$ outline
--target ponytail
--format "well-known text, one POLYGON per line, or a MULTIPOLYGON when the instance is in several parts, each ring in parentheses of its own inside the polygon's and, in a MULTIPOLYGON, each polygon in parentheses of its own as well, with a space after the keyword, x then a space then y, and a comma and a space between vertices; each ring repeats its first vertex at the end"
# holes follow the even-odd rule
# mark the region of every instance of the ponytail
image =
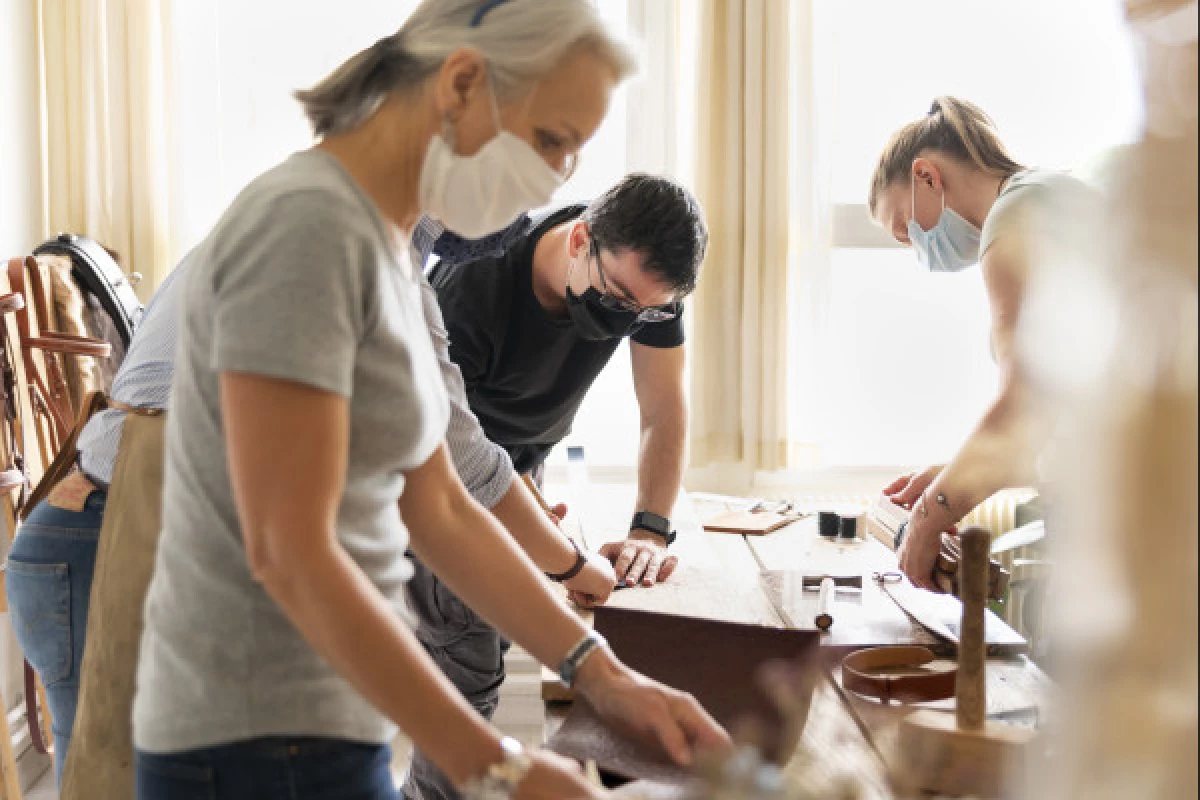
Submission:
POLYGON ((1010 156, 996 132, 994 123, 980 108, 969 102, 950 96, 940 96, 934 99, 929 111, 923 118, 907 124, 893 135, 880 158, 873 174, 869 194, 869 209, 874 215, 880 194, 896 182, 909 179, 913 161, 926 151, 938 152, 995 177, 1006 178, 1025 168, 1010 156))

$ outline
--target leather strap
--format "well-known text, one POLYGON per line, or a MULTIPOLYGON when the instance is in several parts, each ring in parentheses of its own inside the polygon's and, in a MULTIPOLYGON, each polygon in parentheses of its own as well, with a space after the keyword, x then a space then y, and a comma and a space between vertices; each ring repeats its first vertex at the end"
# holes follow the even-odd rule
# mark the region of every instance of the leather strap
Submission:
POLYGON ((28 346, 57 353, 88 356, 101 358, 108 357, 111 353, 111 347, 109 343, 90 338, 66 333, 48 332, 36 337, 32 337, 27 341, 28 346))
POLYGON ((70 434, 69 423, 72 416, 69 388, 60 363, 54 354, 86 355, 96 357, 107 357, 112 349, 106 342, 53 331, 39 266, 32 256, 9 259, 7 267, 10 287, 25 298, 24 307, 16 309, 17 326, 25 369, 31 392, 31 405, 35 413, 45 412, 49 416, 57 438, 61 442, 70 434), (32 349, 44 350, 45 378, 32 357, 32 349), (29 318, 29 305, 33 306, 39 335, 34 337, 29 318), (26 274, 29 280, 29 291, 26 291, 26 274))
POLYGON ((71 432, 63 443, 54 459, 45 471, 40 481, 19 513, 23 521, 61 480, 65 478, 77 464, 78 458, 77 441, 81 431, 91 417, 109 407, 109 402, 103 392, 93 391, 86 396, 71 432))
POLYGON ((0 315, 14 312, 23 309, 25 305, 23 296, 16 292, 11 292, 0 297, 0 315))
MULTIPOLYGON (((15 370, 11 358, 12 351, 7 324, 0 318, 0 401, 3 405, 3 431, 9 462, 3 465, 5 469, 20 473, 22 492, 15 504, 15 511, 19 512, 26 502, 25 493, 28 489, 28 478, 26 473, 24 457, 25 449, 25 429, 18 411, 18 384, 15 370)), ((24 297, 16 292, 0 297, 0 307, 7 309, 2 313, 12 313, 24 308, 24 297)))
POLYGON ((37 675, 27 660, 24 663, 24 689, 26 716, 32 745, 36 751, 42 754, 50 754, 50 748, 43 734, 38 702, 37 675))
POLYGON ((860 650, 846 656, 842 662, 842 684, 845 689, 886 702, 918 703, 955 697, 957 668, 941 671, 915 672, 896 674, 878 674, 879 669, 893 670, 906 668, 916 670, 933 661, 936 656, 929 649, 917 646, 890 646, 860 650))

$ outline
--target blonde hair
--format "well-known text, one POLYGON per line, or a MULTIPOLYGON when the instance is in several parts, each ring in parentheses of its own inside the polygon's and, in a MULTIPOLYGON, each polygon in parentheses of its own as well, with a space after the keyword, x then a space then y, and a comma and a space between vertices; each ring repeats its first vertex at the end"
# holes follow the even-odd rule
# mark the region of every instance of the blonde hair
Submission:
POLYGON ((879 159, 871 180, 868 203, 871 214, 875 214, 879 195, 896 182, 910 179, 913 161, 926 151, 936 151, 997 177, 1006 178, 1025 168, 1011 157, 996 132, 994 122, 975 104, 950 96, 936 97, 927 115, 904 126, 892 136, 879 159))
POLYGON ((498 97, 517 97, 556 67, 567 54, 580 47, 589 48, 612 68, 619 83, 637 70, 637 58, 631 46, 607 25, 590 0, 423 0, 398 30, 348 59, 313 88, 295 92, 317 137, 351 130, 371 116, 392 91, 414 88, 439 69, 449 54, 462 47, 475 48, 487 61, 498 97))

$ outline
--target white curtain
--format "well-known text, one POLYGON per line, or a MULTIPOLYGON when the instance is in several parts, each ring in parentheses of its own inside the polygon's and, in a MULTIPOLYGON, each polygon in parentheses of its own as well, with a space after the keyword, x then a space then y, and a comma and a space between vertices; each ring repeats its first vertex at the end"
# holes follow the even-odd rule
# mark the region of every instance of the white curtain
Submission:
POLYGON ((825 187, 816 155, 820 147, 814 123, 816 96, 812 42, 813 4, 807 0, 783 3, 766 0, 705 0, 699 6, 699 49, 696 111, 695 186, 707 217, 712 238, 692 309, 692 466, 733 465, 748 471, 776 470, 813 460, 812 436, 794 413, 805 406, 792 393, 813 390, 802 382, 803 373, 813 374, 819 347, 816 321, 823 307, 829 227, 825 187))
POLYGON ((170 238, 169 146, 170 126, 168 56, 170 3, 165 0, 38 0, 41 66, 43 221, 47 236, 64 230, 89 235, 119 253, 123 268, 143 274, 139 292, 145 299, 174 264, 170 238))

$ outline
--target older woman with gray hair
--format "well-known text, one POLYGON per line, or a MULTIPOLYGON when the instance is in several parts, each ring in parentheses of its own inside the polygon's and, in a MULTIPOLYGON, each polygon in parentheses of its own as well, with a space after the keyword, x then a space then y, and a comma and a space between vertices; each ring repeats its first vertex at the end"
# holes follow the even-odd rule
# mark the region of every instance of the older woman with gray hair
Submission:
POLYGON ((398 32, 357 55, 301 97, 320 142, 249 183, 189 259, 167 442, 162 535, 147 599, 133 715, 138 798, 395 798, 388 745, 397 724, 469 797, 597 798, 575 765, 504 738, 473 711, 420 648, 402 595, 413 568, 404 556, 406 544, 460 596, 560 675, 608 718, 644 736, 686 764, 698 749, 728 745, 724 732, 689 697, 633 673, 557 597, 496 521, 467 495, 444 448, 448 403, 423 316, 418 277, 403 241, 422 212, 467 237, 501 228, 523 210, 546 204, 603 118, 612 88, 630 72, 632 59, 586 0, 425 0, 398 32))

